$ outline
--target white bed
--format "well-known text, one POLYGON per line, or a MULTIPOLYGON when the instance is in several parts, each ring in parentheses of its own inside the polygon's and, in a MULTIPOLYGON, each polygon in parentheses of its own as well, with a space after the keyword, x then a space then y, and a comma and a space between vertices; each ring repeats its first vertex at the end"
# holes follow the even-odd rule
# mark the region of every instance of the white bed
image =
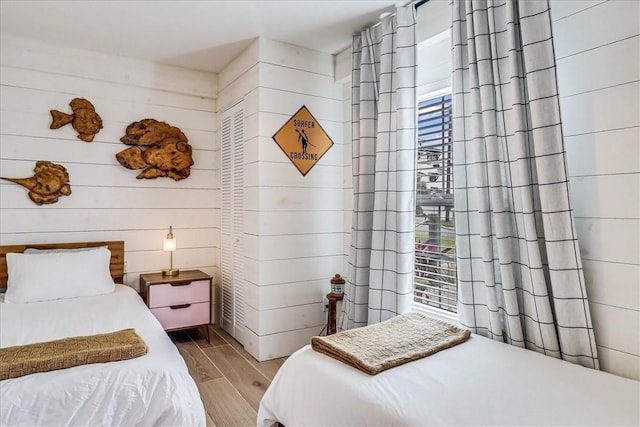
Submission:
POLYGON ((475 425, 607 425, 640 425, 640 383, 635 381, 583 367, 498 342, 474 334, 467 342, 429 356, 371 376, 315 351, 308 345, 290 356, 279 370, 260 403, 257 427, 266 427, 278 422, 287 426, 353 426, 376 425, 384 426, 475 425))
POLYGON ((135 290, 123 285, 117 285, 113 293, 22 304, 4 302, 4 294, 0 294, 0 348, 54 340, 68 337, 98 334, 133 328, 148 346, 148 354, 137 358, 115 362, 84 365, 50 372, 38 373, 0 381, 0 426, 49 426, 76 425, 90 426, 201 426, 205 425, 205 411, 197 388, 187 369, 185 362, 157 320, 151 313, 135 290))

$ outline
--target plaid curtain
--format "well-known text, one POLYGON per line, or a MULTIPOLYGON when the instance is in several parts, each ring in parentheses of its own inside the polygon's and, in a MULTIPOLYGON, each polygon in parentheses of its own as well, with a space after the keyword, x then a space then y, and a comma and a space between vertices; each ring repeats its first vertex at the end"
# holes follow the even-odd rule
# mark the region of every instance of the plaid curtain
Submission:
POLYGON ((415 7, 411 5, 396 9, 395 14, 385 18, 378 24, 355 36, 353 41, 352 99, 354 208, 350 254, 350 268, 347 280, 341 318, 340 329, 348 329, 379 322, 410 311, 413 297, 416 142, 416 72, 415 7))
POLYGON ((476 333, 589 367, 598 369, 598 362, 571 204, 558 98, 549 1, 508 0, 452 0, 453 83, 453 117, 457 269, 459 286, 458 307, 460 322, 476 333))

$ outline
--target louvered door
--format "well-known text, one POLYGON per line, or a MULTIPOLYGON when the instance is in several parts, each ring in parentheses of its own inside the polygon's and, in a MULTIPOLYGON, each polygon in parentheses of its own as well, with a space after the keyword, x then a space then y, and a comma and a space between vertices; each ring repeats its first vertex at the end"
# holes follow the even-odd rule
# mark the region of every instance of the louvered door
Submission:
POLYGON ((241 102, 224 111, 221 116, 221 130, 222 134, 221 155, 222 200, 221 211, 221 252, 222 298, 221 323, 223 329, 229 333, 240 342, 243 343, 244 311, 243 243, 244 223, 244 137, 243 106, 241 102))

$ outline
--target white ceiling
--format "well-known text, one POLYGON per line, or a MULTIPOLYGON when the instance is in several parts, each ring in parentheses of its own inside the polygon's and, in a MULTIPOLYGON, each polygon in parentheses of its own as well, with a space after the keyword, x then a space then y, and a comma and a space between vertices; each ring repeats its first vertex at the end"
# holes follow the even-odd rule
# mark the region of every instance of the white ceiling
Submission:
POLYGON ((352 34, 378 21, 381 13, 392 11, 398 6, 407 3, 390 0, 168 0, 161 1, 121 0, 66 0, 0 0, 0 37, 7 35, 36 39, 53 44, 214 72, 219 72, 258 36, 289 43, 327 53, 335 54, 350 45, 352 34))

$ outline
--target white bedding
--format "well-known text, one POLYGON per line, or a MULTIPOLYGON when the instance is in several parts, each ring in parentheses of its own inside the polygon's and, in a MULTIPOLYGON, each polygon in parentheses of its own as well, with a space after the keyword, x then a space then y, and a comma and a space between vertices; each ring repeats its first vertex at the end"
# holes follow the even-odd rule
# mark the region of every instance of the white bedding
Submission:
POLYGON ((277 421, 287 426, 368 426, 492 425, 640 425, 640 383, 583 367, 498 342, 473 334, 467 342, 419 360, 370 376, 313 350, 308 345, 290 356, 278 372, 262 399, 258 414, 258 427, 267 427, 277 421))
POLYGON ((181 356, 160 325, 133 289, 119 285, 112 294, 27 304, 9 304, 0 299, 0 348, 68 337, 110 332, 131 327, 147 342, 149 352, 141 357, 125 361, 87 365, 0 381, 0 425, 49 426, 77 425, 88 426, 135 426, 139 425, 192 426, 205 425, 205 412, 196 386, 181 356))

